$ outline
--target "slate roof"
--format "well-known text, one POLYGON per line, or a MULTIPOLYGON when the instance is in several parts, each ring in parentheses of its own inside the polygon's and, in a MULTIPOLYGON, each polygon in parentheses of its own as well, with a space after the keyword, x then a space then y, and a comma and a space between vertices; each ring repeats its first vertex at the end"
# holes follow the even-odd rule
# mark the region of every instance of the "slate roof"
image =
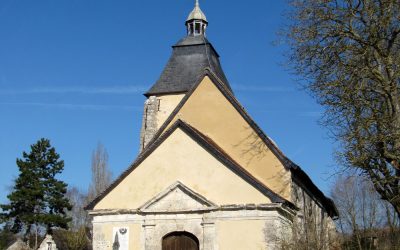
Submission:
POLYGON ((94 209, 95 205, 117 186, 120 183, 133 171, 156 149, 179 127, 195 141, 231 170, 265 195, 270 198, 272 202, 284 204, 289 207, 294 209, 297 207, 292 203, 273 191, 264 184, 251 175, 250 173, 236 162, 213 141, 209 138, 182 120, 178 119, 166 132, 161 135, 150 145, 146 147, 143 151, 131 165, 128 169, 123 172, 107 189, 88 204, 84 209, 89 210, 94 209))
POLYGON ((173 50, 172 54, 158 81, 144 94, 147 96, 162 94, 183 93, 188 92, 196 82, 199 76, 201 76, 205 68, 208 68, 221 79, 231 92, 232 91, 227 79, 221 67, 218 54, 210 42, 202 34, 197 36, 188 36, 182 39, 176 44, 172 46, 173 50))

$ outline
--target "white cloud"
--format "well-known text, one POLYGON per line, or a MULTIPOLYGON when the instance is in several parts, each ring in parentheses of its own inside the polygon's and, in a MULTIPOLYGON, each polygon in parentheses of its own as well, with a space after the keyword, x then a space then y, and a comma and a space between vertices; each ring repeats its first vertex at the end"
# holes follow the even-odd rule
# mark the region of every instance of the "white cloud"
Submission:
POLYGON ((76 86, 70 87, 66 86, 54 87, 41 87, 18 89, 4 89, 0 90, 0 94, 112 94, 117 95, 137 93, 141 93, 145 92, 148 88, 147 86, 143 86, 139 85, 135 86, 108 86, 100 87, 76 86))
POLYGON ((28 106, 32 107, 53 108, 65 109, 76 110, 76 109, 83 110, 99 111, 122 110, 140 110, 143 108, 139 107, 123 105, 109 105, 87 104, 81 104, 59 103, 51 103, 29 102, 0 102, 1 107, 2 106, 28 106))

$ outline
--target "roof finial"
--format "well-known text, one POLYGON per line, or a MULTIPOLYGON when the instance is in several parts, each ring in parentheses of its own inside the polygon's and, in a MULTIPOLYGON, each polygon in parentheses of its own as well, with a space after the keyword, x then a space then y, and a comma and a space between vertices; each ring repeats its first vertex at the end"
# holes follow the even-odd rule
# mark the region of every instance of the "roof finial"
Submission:
POLYGON ((206 22, 207 22, 206 16, 204 14, 200 8, 199 4, 199 0, 196 0, 195 2, 195 6, 194 8, 189 15, 186 21, 189 21, 194 19, 198 20, 202 20, 206 22))
POLYGON ((207 18, 200 8, 199 5, 199 0, 195 0, 195 6, 193 10, 191 12, 186 20, 186 23, 185 23, 187 27, 188 35, 195 35, 193 36, 200 35, 205 35, 205 31, 208 24, 207 18))

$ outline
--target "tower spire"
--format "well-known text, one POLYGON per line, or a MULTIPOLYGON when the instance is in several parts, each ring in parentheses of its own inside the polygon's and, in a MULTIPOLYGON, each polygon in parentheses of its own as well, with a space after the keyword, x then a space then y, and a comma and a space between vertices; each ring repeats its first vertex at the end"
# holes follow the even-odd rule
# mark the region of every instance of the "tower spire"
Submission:
POLYGON ((195 6, 194 8, 189 15, 185 23, 187 28, 187 32, 188 36, 192 36, 205 35, 206 28, 208 24, 207 18, 200 8, 199 1, 200 0, 196 0, 195 2, 195 6))

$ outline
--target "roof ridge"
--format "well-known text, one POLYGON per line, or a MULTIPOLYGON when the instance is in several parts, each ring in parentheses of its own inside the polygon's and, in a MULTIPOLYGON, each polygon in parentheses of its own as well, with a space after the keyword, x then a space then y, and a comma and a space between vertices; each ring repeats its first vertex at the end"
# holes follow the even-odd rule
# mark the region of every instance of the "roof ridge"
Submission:
MULTIPOLYGON (((325 195, 313 182, 310 178, 301 168, 301 167, 288 158, 271 140, 263 131, 246 111, 244 107, 240 103, 219 77, 208 67, 203 70, 203 74, 199 77, 197 81, 187 93, 161 126, 152 139, 148 144, 149 147, 162 133, 197 88, 204 78, 206 76, 210 77, 211 80, 228 100, 254 130, 266 145, 281 162, 285 168, 289 169, 294 175, 299 177, 300 181, 305 181, 318 196, 322 203, 326 205, 326 209, 332 211, 333 216, 337 215, 337 209, 329 200, 325 195)), ((305 185, 304 187, 308 189, 305 185)))
POLYGON ((91 209, 107 194, 116 186, 130 173, 148 156, 149 156, 152 151, 157 148, 159 143, 161 142, 164 137, 166 137, 176 129, 178 124, 176 122, 172 127, 167 130, 164 134, 152 142, 152 145, 148 145, 136 158, 129 166, 126 170, 121 173, 118 178, 117 178, 101 193, 90 202, 85 207, 86 210, 91 209))
POLYGON ((93 209, 95 205, 128 176, 132 172, 156 149, 178 128, 182 128, 193 140, 199 143, 225 165, 230 169, 252 185, 265 195, 270 198, 272 202, 283 203, 293 208, 296 208, 294 204, 279 195, 273 191, 254 177, 246 170, 237 163, 231 160, 231 159, 225 152, 221 151, 219 146, 208 137, 187 123, 180 119, 178 119, 173 125, 154 142, 150 146, 145 148, 141 154, 136 159, 115 181, 100 194, 85 206, 86 211, 87 210, 93 209))
POLYGON ((186 126, 189 129, 193 132, 206 143, 210 146, 215 150, 217 151, 217 153, 224 157, 229 163, 234 165, 241 171, 247 175, 253 180, 258 183, 270 192, 274 194, 278 199, 273 202, 287 202, 291 203, 291 202, 287 200, 272 190, 263 183, 257 179, 250 173, 238 163, 227 153, 214 141, 209 137, 205 135, 201 132, 192 126, 188 123, 187 124, 184 120, 178 119, 177 122, 180 121, 182 125, 186 126))

